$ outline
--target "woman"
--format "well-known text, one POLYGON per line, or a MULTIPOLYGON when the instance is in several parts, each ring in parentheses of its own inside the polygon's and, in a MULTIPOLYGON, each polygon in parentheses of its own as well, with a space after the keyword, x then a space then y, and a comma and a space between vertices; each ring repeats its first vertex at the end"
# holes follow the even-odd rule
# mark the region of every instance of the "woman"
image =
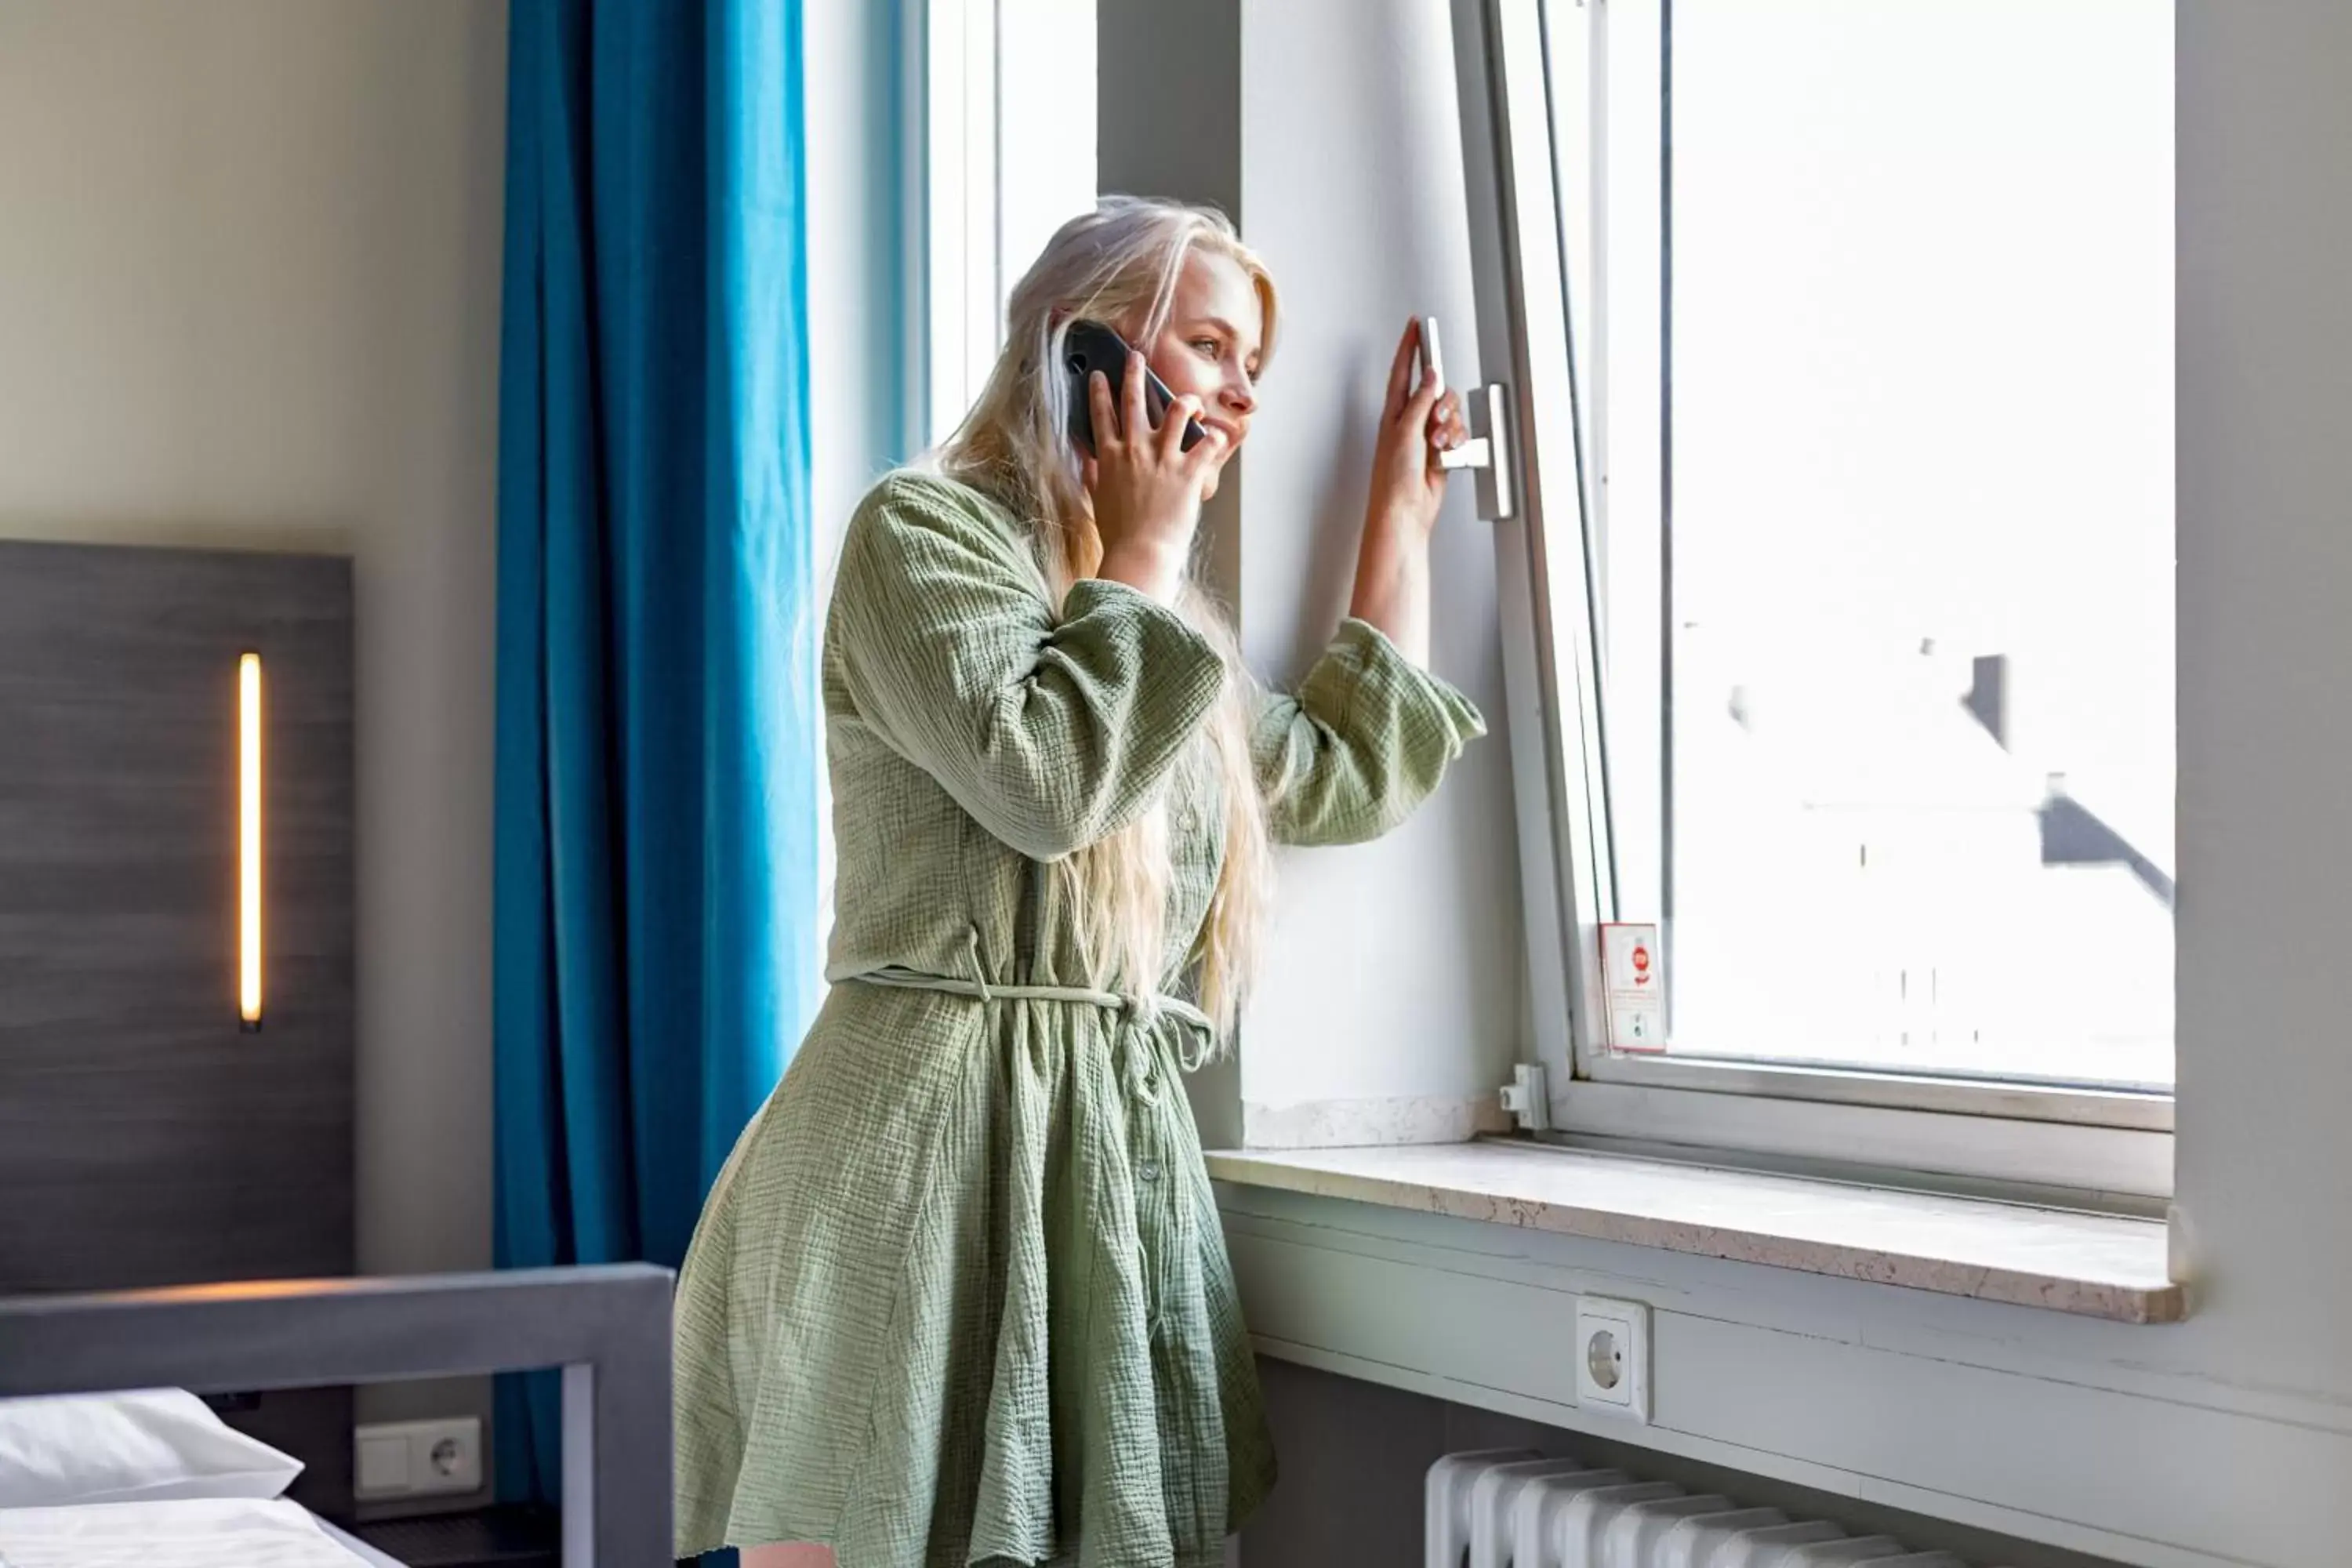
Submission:
POLYGON ((1420 669, 1428 647, 1428 539, 1444 488, 1435 451, 1463 438, 1456 399, 1413 372, 1411 328, 1391 370, 1350 617, 1294 698, 1268 698, 1241 668, 1231 629, 1186 575, 1201 505, 1248 434, 1276 314, 1273 281, 1219 214, 1118 197, 1061 229, 1010 300, 1008 345, 978 404, 929 472, 890 475, 865 499, 845 538, 822 669, 839 871, 828 1000, 781 1086, 743 1136, 709 1200, 678 1289, 677 1356, 678 1552, 744 1545, 748 1568, 1078 1563, 1113 1568, 1220 1563, 1223 1539, 1265 1497, 1274 1474, 1257 1384, 1180 1073, 1206 1060, 1234 1017, 1270 886, 1269 844, 1360 841, 1401 821, 1483 726, 1469 702, 1420 669), (1099 373, 1089 383, 1094 455, 1071 443, 1061 334, 1077 318, 1107 321, 1138 348, 1116 405, 1099 373), (1155 429, 1142 400, 1145 360, 1178 396, 1155 429), (1207 434, 1189 453, 1179 437, 1194 416, 1207 434))

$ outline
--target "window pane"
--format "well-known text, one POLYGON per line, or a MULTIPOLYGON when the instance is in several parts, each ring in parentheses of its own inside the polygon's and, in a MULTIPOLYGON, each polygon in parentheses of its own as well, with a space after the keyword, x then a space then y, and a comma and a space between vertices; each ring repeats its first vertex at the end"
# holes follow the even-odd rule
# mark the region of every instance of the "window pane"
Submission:
MULTIPOLYGON (((1668 155, 1661 172, 1672 348, 1665 353, 1669 497, 1648 520, 1667 571, 1624 572, 1617 549, 1640 528, 1612 485, 1610 611, 1649 634, 1651 688, 1667 692, 1666 753, 1643 781, 1659 828, 1617 850, 1662 868, 1675 1054, 1814 1061, 1910 1071, 2168 1087, 2171 1081, 2174 799, 2172 5, 2166 0, 1675 0, 1665 12, 1668 155)), ((1648 345, 1612 333, 1610 384, 1648 345)), ((1639 731, 1612 674, 1612 738, 1639 731)), ((1621 814, 1638 838, 1644 808, 1621 814)))
MULTIPOLYGON (((1060 226, 1094 205, 1097 182, 1097 30, 1095 0, 1019 0, 998 5, 996 26, 1000 66, 998 140, 1002 295, 1006 296, 1060 226)), ((1000 322, 1005 300, 995 301, 1000 322)))

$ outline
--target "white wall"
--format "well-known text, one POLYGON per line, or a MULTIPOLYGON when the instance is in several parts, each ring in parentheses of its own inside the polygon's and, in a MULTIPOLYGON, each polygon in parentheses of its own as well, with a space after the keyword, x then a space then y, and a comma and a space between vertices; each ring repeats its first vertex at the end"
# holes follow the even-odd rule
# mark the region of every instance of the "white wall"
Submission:
POLYGON ((395 1272, 487 1267, 490 1249, 489 911, 496 396, 506 10, 497 0, 14 0, 0 8, 0 533, 24 537, 345 552, 354 558, 358 668, 357 1241, 362 1269, 395 1272))
MULTIPOLYGON (((1266 258, 1282 288, 1286 316, 1249 451, 1241 505, 1239 594, 1244 648, 1256 668, 1283 680, 1300 676, 1346 609, 1367 494, 1375 420, 1394 345, 1409 315, 1434 313, 1448 329, 1447 370, 1458 385, 1475 385, 1475 325, 1448 9, 1427 0, 1244 0, 1241 20, 1242 200, 1245 237, 1266 258)), ((1436 797, 1402 829, 1373 846, 1286 854, 1267 963, 1245 1020, 1240 1065, 1245 1135, 1252 1143, 1430 1141, 1465 1136, 1521 1051, 1522 941, 1496 603, 1494 536, 1460 477, 1436 529, 1433 668, 1481 704, 1494 731, 1470 751, 1436 797)))
MULTIPOLYGON (((1234 603, 1251 664, 1276 683, 1296 681, 1345 615, 1368 487, 1373 426, 1391 354, 1408 315, 1433 312, 1453 324, 1448 373, 1470 384, 1475 336, 1447 10, 1430 0, 1234 0, 1175 9, 1142 0, 1101 0, 1098 160, 1100 189, 1209 202, 1225 209, 1269 263, 1283 294, 1283 319, 1252 439, 1204 520, 1209 575, 1234 603)), ((1521 942, 1490 528, 1476 519, 1464 479, 1438 524, 1433 668, 1479 701, 1494 728, 1411 824, 1375 846, 1284 854, 1274 929, 1243 1025, 1238 1058, 1195 1076, 1189 1087, 1204 1141, 1212 1145, 1444 1141, 1468 1133, 1524 1047, 1521 942)))

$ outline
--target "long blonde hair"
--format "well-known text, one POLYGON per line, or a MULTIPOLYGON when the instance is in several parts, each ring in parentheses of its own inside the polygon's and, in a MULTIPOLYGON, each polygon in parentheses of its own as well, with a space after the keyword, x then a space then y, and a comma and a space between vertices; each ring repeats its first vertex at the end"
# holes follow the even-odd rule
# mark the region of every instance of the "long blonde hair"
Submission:
MULTIPOLYGON (((1195 252, 1226 257, 1243 268, 1255 286, 1263 310, 1262 356, 1272 352, 1277 298, 1270 274, 1221 212, 1158 199, 1109 195, 1057 231, 1009 297, 1006 343, 976 405, 935 458, 941 473, 987 493, 1025 522, 1048 597, 1057 607, 1099 552, 1078 451, 1068 436, 1071 394, 1061 365, 1065 333, 1074 319, 1112 323, 1137 343, 1150 343, 1165 329, 1184 263, 1195 252)), ((1221 652, 1228 672, 1223 694, 1196 748, 1179 768, 1178 789, 1196 787, 1203 769, 1220 784, 1225 828, 1223 864, 1193 961, 1202 1006, 1224 1031, 1236 1013, 1271 892, 1272 861, 1266 811, 1249 752, 1256 688, 1242 663, 1232 624, 1188 571, 1175 608, 1221 652)), ((1076 917, 1080 950, 1094 985, 1151 992, 1162 965, 1171 862, 1166 798, 1123 828, 1054 865, 1065 902, 1076 917)))

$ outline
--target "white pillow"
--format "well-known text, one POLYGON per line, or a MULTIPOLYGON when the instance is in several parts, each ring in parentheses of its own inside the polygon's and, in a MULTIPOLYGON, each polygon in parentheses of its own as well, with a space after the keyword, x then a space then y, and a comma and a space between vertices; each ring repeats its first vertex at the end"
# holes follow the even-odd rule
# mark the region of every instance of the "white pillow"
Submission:
POLYGON ((197 1397, 181 1389, 152 1390, 0 1400, 0 1508, 60 1507, 93 1503, 201 1499, 265 1500, 278 1498, 302 1470, 301 1463, 228 1426, 197 1397))

